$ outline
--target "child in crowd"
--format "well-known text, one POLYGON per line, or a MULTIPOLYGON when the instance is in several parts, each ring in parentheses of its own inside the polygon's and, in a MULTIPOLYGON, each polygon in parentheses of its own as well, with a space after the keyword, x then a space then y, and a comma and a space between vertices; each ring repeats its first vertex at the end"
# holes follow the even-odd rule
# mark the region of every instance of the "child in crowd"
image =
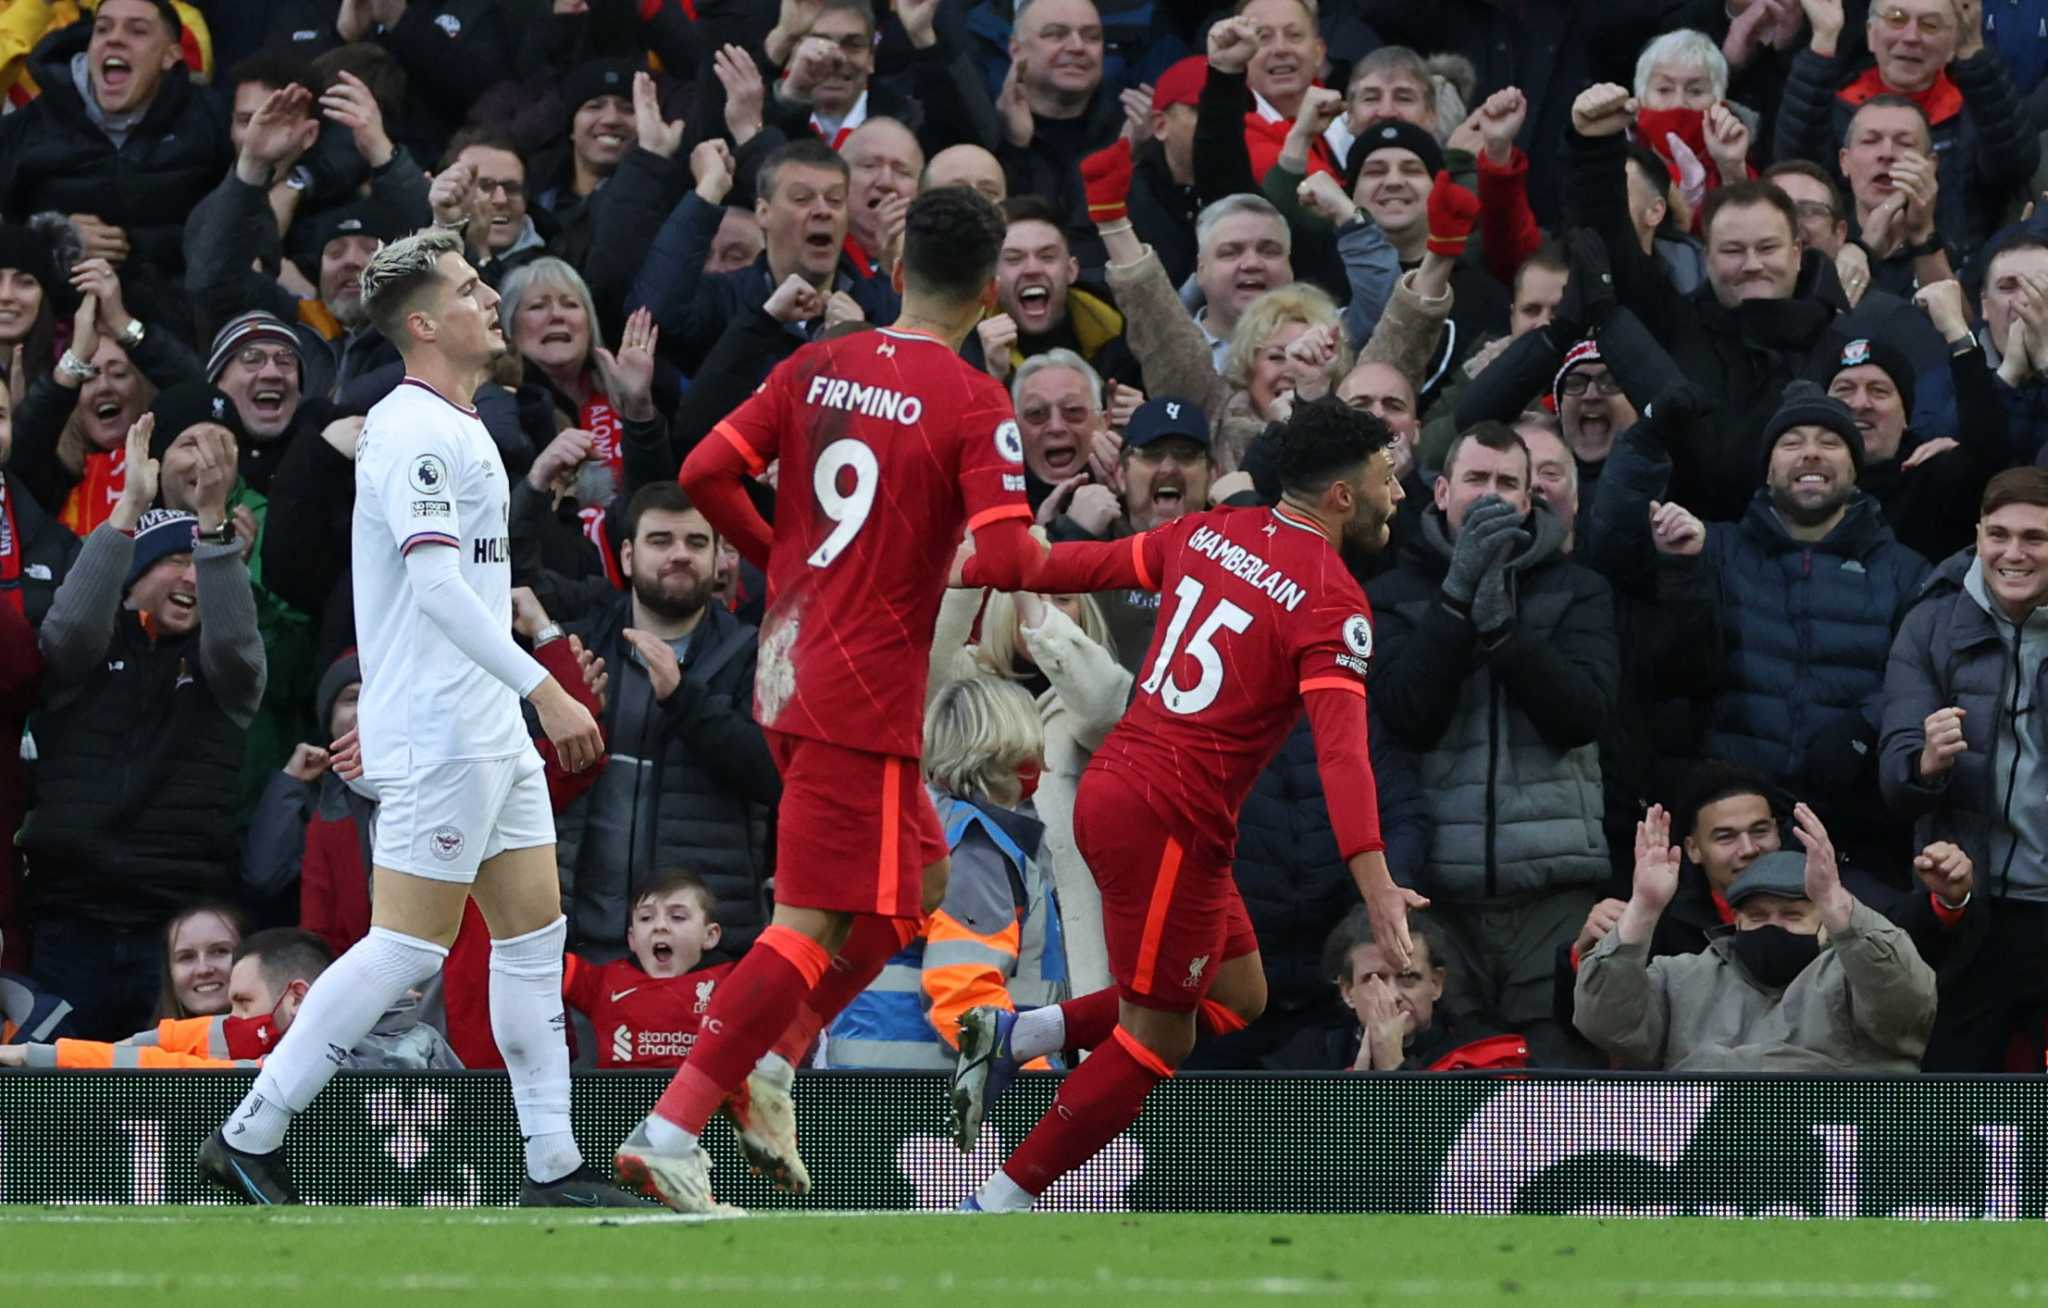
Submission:
POLYGON ((733 969, 729 961, 702 966, 706 954, 716 948, 721 936, 716 903, 705 883, 693 872, 675 869, 658 873, 638 894, 627 930, 629 957, 600 965, 571 953, 566 958, 563 986, 566 1001, 589 1019, 597 1035, 596 1064, 599 1068, 676 1068, 688 1057, 717 984, 733 969))
MULTIPOLYGON (((824 1052, 829 1067, 951 1069, 963 1016, 978 1008, 1009 1011, 1059 1002, 1067 997, 1065 956, 1050 878, 1038 862, 1043 825, 1026 811, 1044 766, 1044 732, 1036 703, 1017 682, 976 674, 948 683, 933 696, 926 711, 923 762, 934 804, 949 847, 951 867, 944 899, 879 976, 832 1024, 824 1052)), ((1026 1066, 1037 1069, 1048 1066, 1042 1058, 1026 1066)))

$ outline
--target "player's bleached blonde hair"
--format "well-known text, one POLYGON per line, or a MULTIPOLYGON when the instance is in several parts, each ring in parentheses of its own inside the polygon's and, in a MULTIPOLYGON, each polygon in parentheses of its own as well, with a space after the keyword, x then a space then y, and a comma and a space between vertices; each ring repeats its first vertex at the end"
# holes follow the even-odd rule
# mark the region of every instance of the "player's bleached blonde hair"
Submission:
POLYGON ((922 759, 927 780, 944 791, 967 799, 996 802, 991 788, 1007 778, 1012 783, 1021 764, 1042 757, 1044 746, 1043 726, 1035 703, 1018 683, 986 675, 975 675, 945 684, 926 709, 922 759))
POLYGON ((404 344, 403 320, 412 310, 417 292, 439 280, 438 260, 446 253, 463 253, 462 237, 452 230, 431 227, 382 245, 369 261, 360 277, 360 298, 376 329, 395 345, 404 344))
MULTIPOLYGON (((1340 313, 1333 299, 1320 288, 1305 282, 1293 282, 1265 291, 1247 305, 1233 330, 1222 370, 1223 377, 1234 389, 1248 389, 1257 357, 1275 331, 1288 324, 1299 323, 1312 327, 1338 324, 1340 313)), ((1349 372, 1352 365, 1352 350, 1340 340, 1336 357, 1327 371, 1333 386, 1349 372)))
MULTIPOLYGON (((980 623, 980 638, 974 653, 975 662, 989 673, 1007 680, 1015 680, 1021 675, 1016 655, 1017 639, 1021 623, 1015 598, 1011 593, 998 591, 989 595, 980 623)), ((1078 604, 1078 616, 1075 620, 1083 635, 1115 656, 1115 645, 1098 601, 1092 594, 1078 594, 1071 597, 1078 604)), ((1049 607, 1052 597, 1043 597, 1049 607)))

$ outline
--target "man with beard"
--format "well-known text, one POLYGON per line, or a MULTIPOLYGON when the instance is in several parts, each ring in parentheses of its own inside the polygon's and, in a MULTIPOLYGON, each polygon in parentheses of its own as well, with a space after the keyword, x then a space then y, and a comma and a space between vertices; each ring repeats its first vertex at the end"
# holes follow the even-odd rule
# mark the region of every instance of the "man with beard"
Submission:
MULTIPOLYGON (((1130 420, 1110 482, 1077 480, 1074 472, 1062 477, 1039 515, 1055 541, 1123 539, 1209 507, 1215 467, 1210 449, 1208 417, 1196 403, 1162 398, 1142 403, 1130 420)), ((1100 602, 1120 660, 1136 676, 1150 644, 1160 605, 1158 593, 1146 588, 1101 592, 1100 602)), ((1020 375, 1016 409, 1025 434, 1027 469, 1033 464, 1032 421, 1045 407, 1037 397, 1043 386, 1032 384, 1056 369, 1079 379, 1081 365, 1052 363, 1020 375)), ((1064 437, 1072 423, 1063 416, 1040 426, 1057 426, 1063 433, 1042 435, 1036 461, 1093 475, 1084 461, 1090 450, 1064 437)), ((1069 397, 1069 406, 1085 401, 1089 374, 1069 397)), ((1102 430, 1098 408, 1094 430, 1102 430)))
POLYGON ((1038 196, 1019 196, 1003 204, 1007 228, 998 271, 998 310, 982 322, 963 350, 964 359, 1004 381, 1023 360, 1059 347, 1074 352, 1087 361, 1100 376, 1132 388, 1142 384, 1142 370, 1124 338, 1124 318, 1106 291, 1079 285, 1080 268, 1053 208, 1038 196))
POLYGON ((1585 1053, 1553 1017, 1552 980, 1556 950, 1578 931, 1610 871, 1606 841, 1597 818, 1604 804, 1598 742, 1615 708, 1619 675, 1613 596, 1606 580, 1566 556, 1566 524, 1547 502, 1533 497, 1531 451, 1511 429, 1491 421, 1474 426, 1451 448, 1420 530, 1395 568, 1368 585, 1380 650, 1369 685, 1378 721, 1416 758, 1432 826, 1428 856, 1412 881, 1432 899, 1451 946, 1445 961, 1461 978, 1462 1015, 1526 1035, 1535 1066, 1585 1064, 1585 1053))
MULTIPOLYGON (((758 633, 711 599, 716 577, 717 535, 675 482, 657 482, 638 491, 627 506, 619 561, 630 590, 566 629, 608 668, 610 685, 602 721, 611 759, 592 788, 557 816, 557 851, 572 952, 602 962, 625 956, 628 919, 644 882, 662 868, 687 867, 700 874, 717 898, 727 946, 744 952, 767 921, 767 816, 780 794, 779 778, 751 709, 758 633)), ((551 623, 537 632, 536 647, 565 633, 551 623)))
MULTIPOLYGON (((1705 743, 1708 755, 1751 768, 1815 804, 1880 867, 1896 861, 1876 787, 1877 717, 1893 633, 1930 568, 1925 559, 1898 541, 1875 499, 1858 488, 1867 455, 1862 431, 1850 409, 1807 380, 1786 386, 1777 412, 1763 430, 1765 480, 1740 521, 1711 523, 1680 546, 1704 555, 1714 574, 1726 649, 1715 679, 1705 743)), ((1670 449, 1682 443, 1709 401, 1688 387, 1660 396, 1651 415, 1618 440, 1599 486, 1594 517, 1600 555, 1623 558, 1644 554, 1671 477, 1670 449)))

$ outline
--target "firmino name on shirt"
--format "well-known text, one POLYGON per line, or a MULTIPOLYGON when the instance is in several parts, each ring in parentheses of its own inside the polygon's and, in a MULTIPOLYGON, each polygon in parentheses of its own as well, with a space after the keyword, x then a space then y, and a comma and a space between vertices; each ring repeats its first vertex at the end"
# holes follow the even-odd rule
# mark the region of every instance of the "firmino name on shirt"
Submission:
POLYGON ((820 374, 810 380, 805 403, 856 412, 866 416, 895 421, 903 425, 914 425, 921 419, 922 399, 893 390, 820 374))
POLYGON ((1189 547, 1215 561, 1226 571, 1246 581, 1292 612, 1305 597, 1304 589, 1281 572, 1267 564, 1261 557, 1210 528, 1202 526, 1189 539, 1189 547))

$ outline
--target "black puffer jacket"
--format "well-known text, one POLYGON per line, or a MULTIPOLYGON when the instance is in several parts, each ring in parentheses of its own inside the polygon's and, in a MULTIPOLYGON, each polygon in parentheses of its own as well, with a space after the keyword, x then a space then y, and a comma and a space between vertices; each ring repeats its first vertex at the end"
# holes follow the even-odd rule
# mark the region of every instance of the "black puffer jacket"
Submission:
MULTIPOLYGON (((1894 632, 1929 569, 1925 559, 1899 543, 1871 496, 1858 494, 1842 520, 1821 542, 1804 543, 1789 536, 1771 505, 1769 491, 1758 488, 1739 522, 1709 523, 1703 556, 1712 571, 1726 650, 1713 688, 1708 756, 1754 768, 1777 780, 1799 782, 1805 799, 1827 765, 1813 751, 1832 742, 1860 741, 1865 758, 1876 736, 1886 663, 1894 632)), ((1647 551, 1648 502, 1661 498, 1672 464, 1644 438, 1641 424, 1617 441, 1599 485, 1589 558, 1628 561, 1647 551)))
POLYGON ((30 56, 29 65, 42 93, 26 107, 0 122, 0 212, 15 222, 41 211, 91 214, 127 232, 133 262, 170 275, 182 269, 181 239, 185 217, 219 180, 232 161, 226 118, 191 85, 182 63, 168 72, 153 103, 120 148, 92 120, 71 75, 71 59, 86 52, 91 24, 74 24, 47 37, 30 56))
POLYGON ((1517 617, 1499 641, 1485 647, 1468 619, 1447 607, 1440 593, 1453 550, 1440 510, 1424 510, 1421 531, 1396 568, 1369 586, 1379 646, 1368 684, 1376 708, 1399 743, 1414 751, 1433 825, 1425 875, 1417 884, 1424 894, 1462 903, 1506 903, 1603 880, 1609 875, 1597 744, 1615 707, 1619 676, 1613 596, 1608 581, 1562 554, 1564 526, 1541 500, 1527 519, 1532 540, 1508 561, 1517 617))
POLYGON ((650 730, 640 739, 619 738, 619 708, 625 695, 649 696, 649 682, 621 632, 631 623, 632 597, 621 594, 612 605, 567 628, 613 671, 603 724, 611 757, 606 777, 557 816, 557 854, 573 950, 605 958, 623 953, 625 930, 640 879, 665 868, 686 867, 702 876, 716 898, 726 949, 742 952, 768 921, 772 861, 769 844, 771 808, 780 795, 780 780, 751 710, 756 654, 755 632, 717 603, 707 606, 682 664, 683 681, 664 703, 648 706, 650 730), (635 818, 641 805, 653 805, 654 847, 606 854, 600 874, 582 856, 593 800, 630 770, 639 773, 626 779, 635 818))

